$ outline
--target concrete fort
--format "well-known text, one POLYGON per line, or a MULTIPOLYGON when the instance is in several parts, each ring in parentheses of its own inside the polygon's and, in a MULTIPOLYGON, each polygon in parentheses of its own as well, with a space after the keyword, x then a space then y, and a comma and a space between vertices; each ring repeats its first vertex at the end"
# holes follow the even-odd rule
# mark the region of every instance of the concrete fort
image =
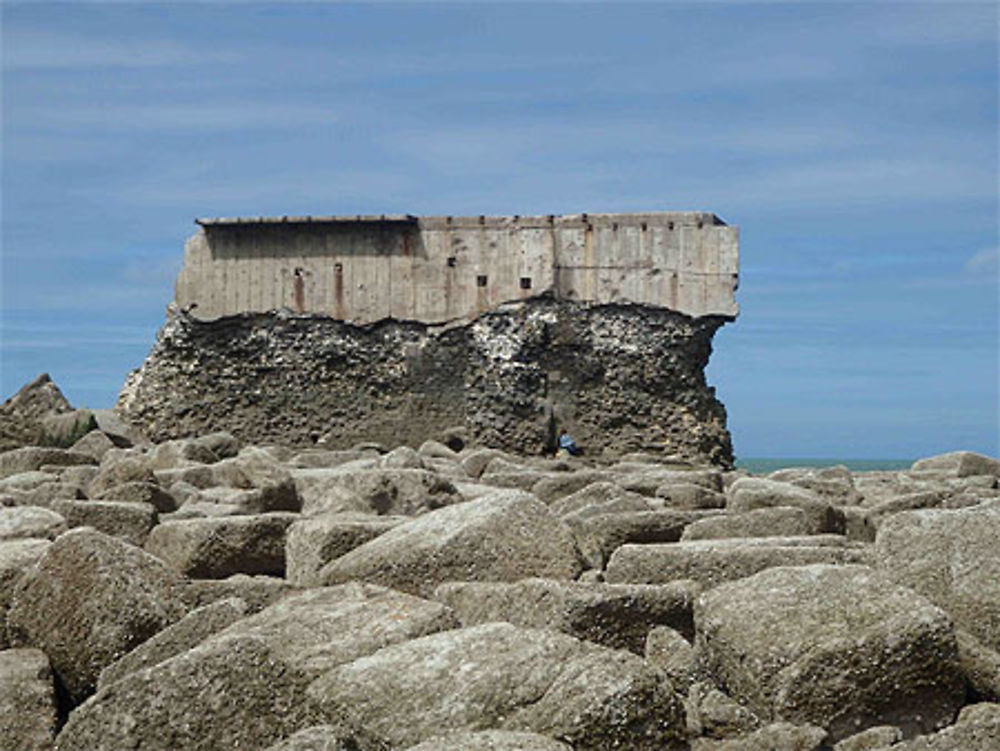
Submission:
POLYGON ((709 212, 664 212, 520 217, 416 217, 408 215, 198 219, 201 230, 189 240, 168 319, 148 359, 129 378, 119 400, 118 411, 158 439, 225 428, 248 440, 346 447, 368 439, 392 445, 452 437, 527 454, 551 450, 558 430, 565 427, 594 454, 618 455, 635 450, 654 450, 694 461, 730 464, 732 451, 723 408, 703 379, 715 329, 737 316, 738 231, 709 212))

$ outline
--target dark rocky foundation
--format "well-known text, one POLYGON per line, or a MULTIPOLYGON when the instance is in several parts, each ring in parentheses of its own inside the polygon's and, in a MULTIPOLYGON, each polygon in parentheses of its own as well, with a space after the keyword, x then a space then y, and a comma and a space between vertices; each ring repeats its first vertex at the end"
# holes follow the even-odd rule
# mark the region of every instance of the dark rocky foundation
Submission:
POLYGON ((364 327, 322 316, 287 313, 243 314, 204 322, 172 311, 148 359, 127 379, 116 409, 155 441, 225 429, 245 441, 305 445, 319 441, 332 448, 350 447, 361 441, 418 445, 430 436, 489 445, 524 455, 554 451, 557 432, 565 427, 591 455, 615 456, 632 451, 654 451, 688 461, 730 467, 734 458, 724 408, 703 378, 714 332, 729 319, 722 317, 693 318, 664 309, 638 305, 595 305, 541 297, 501 307, 470 322, 441 326, 387 319, 364 327))

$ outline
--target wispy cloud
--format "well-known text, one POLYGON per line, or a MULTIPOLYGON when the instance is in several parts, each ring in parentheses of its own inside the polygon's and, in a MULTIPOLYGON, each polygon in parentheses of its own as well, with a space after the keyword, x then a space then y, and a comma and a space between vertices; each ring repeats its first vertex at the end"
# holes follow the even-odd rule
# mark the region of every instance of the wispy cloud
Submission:
POLYGON ((3 69, 9 71, 96 68, 132 68, 199 65, 237 62, 243 58, 242 53, 216 48, 207 49, 170 40, 159 40, 147 38, 116 38, 108 36, 95 37, 64 32, 15 27, 4 30, 3 69))
POLYGON ((969 274, 985 275, 990 274, 996 275, 1000 270, 1000 247, 995 248, 988 248, 980 250, 970 256, 965 262, 962 269, 969 274))

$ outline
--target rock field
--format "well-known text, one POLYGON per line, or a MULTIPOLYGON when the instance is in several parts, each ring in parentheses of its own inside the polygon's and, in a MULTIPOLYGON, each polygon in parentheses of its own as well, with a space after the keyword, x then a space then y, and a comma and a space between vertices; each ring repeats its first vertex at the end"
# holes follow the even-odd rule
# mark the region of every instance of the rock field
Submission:
POLYGON ((673 751, 997 751, 1000 741, 1000 460, 963 451, 925 459, 905 471, 852 473, 843 467, 783 470, 761 477, 637 453, 602 462, 585 458, 525 458, 489 447, 452 448, 431 439, 416 448, 367 445, 341 449, 246 445, 227 432, 132 446, 126 437, 97 429, 65 448, 25 446, 0 453, 0 750, 257 749, 272 751, 673 751))

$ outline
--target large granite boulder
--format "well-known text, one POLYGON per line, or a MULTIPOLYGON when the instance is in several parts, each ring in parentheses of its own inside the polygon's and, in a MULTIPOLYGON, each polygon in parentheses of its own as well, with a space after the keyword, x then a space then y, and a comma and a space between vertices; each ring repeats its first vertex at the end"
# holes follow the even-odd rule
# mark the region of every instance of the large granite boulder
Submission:
POLYGON ((311 685, 308 693, 329 716, 340 717, 384 740, 391 747, 404 748, 449 731, 499 729, 533 732, 565 740, 577 751, 595 751, 616 748, 663 751, 683 748, 684 721, 681 703, 664 675, 638 657, 620 650, 611 650, 552 631, 520 628, 507 623, 492 623, 440 633, 392 646, 328 671, 311 685))
POLYGON ((15 506, 0 509, 0 541, 28 538, 35 538, 54 539, 68 529, 66 518, 61 514, 47 508, 36 506, 15 506))
POLYGON ((680 539, 687 525, 697 520, 720 512, 709 510, 680 510, 668 509, 648 511, 619 511, 590 515, 572 514, 563 518, 571 530, 581 555, 588 566, 598 570, 603 569, 614 552, 622 546, 630 543, 643 544, 676 542, 680 539))
POLYGON ((773 568, 743 580, 721 585, 702 594, 695 604, 696 644, 703 664, 717 683, 762 719, 814 724, 826 728, 834 741, 870 726, 888 724, 900 726, 906 734, 931 731, 951 721, 964 699, 955 632, 948 615, 910 589, 894 585, 869 567, 813 565, 773 568))
POLYGON ((879 568, 893 580, 919 592, 950 614, 956 622, 994 650, 1000 650, 1000 553, 997 548, 1000 537, 1000 502, 991 502, 961 510, 926 510, 901 513, 885 520, 879 528, 875 546, 879 568))
POLYGON ((50 751, 53 747, 57 715, 55 687, 52 673, 47 656, 41 650, 27 648, 0 650, 0 749, 15 751, 50 751))
POLYGON ((428 597, 439 584, 449 580, 470 581, 512 581, 531 576, 556 579, 573 579, 581 570, 570 530, 547 510, 546 506, 529 493, 513 490, 502 490, 477 499, 433 511, 394 528, 327 564, 320 573, 321 582, 332 584, 353 580, 370 581, 428 597))
POLYGON ((688 581, 659 586, 594 584, 548 580, 535 578, 513 583, 479 582, 453 582, 440 585, 433 597, 450 606, 464 627, 500 620, 524 627, 553 629, 612 648, 629 650, 643 655, 648 632, 655 626, 670 626, 693 638, 692 607, 698 589, 688 581))
POLYGON ((156 665, 199 644, 210 636, 246 616, 247 604, 238 598, 225 598, 194 610, 148 639, 104 669, 100 674, 97 686, 99 690, 141 669, 156 665))
POLYGON ((33 446, 23 447, 0 453, 0 478, 5 478, 20 473, 38 470, 44 466, 97 465, 96 459, 88 455, 65 449, 33 446))
POLYGON ((804 565, 816 563, 836 564, 869 563, 869 552, 864 545, 849 542, 839 535, 811 535, 809 536, 713 539, 667 544, 626 544, 617 549, 609 560, 605 574, 606 581, 613 583, 636 583, 659 584, 681 579, 690 579, 706 587, 747 577, 768 568, 791 565, 804 565))
POLYGON ((410 747, 405 751, 572 751, 571 747, 550 737, 534 733, 497 730, 459 732, 432 738, 410 747))
POLYGON ((49 540, 34 538, 23 539, 0 542, 0 649, 5 649, 9 646, 6 625, 9 606, 22 576, 37 563, 52 544, 49 540))
POLYGON ((831 533, 842 533, 844 529, 843 514, 828 500, 823 498, 813 491, 790 483, 755 477, 737 479, 729 489, 727 507, 731 512, 744 512, 756 509, 779 506, 800 508, 806 513, 809 519, 811 534, 831 533))
POLYGON ((151 504, 110 501, 78 500, 61 500, 52 501, 51 509, 65 519, 65 523, 71 528, 87 526, 109 535, 123 539, 140 548, 159 519, 156 510, 151 504))
POLYGON ((36 566, 21 579, 13 596, 7 619, 9 639, 14 646, 38 647, 46 653, 58 678, 72 701, 79 702, 94 691, 100 671, 124 654, 185 614, 187 609, 180 596, 180 578, 158 559, 123 541, 88 528, 79 528, 63 534, 49 547, 36 566))
POLYGON ((302 512, 307 515, 338 511, 362 511, 384 515, 414 515, 453 504, 463 500, 452 482, 434 472, 424 469, 355 468, 342 466, 333 469, 294 470, 293 474, 298 491, 303 500, 302 512))
POLYGON ((740 538, 751 537, 791 537, 808 535, 811 530, 808 517, 802 509, 795 507, 779 507, 759 508, 752 511, 714 516, 694 521, 684 529, 681 540, 686 541, 706 539, 740 538))
POLYGON ((979 475, 987 475, 1000 476, 1000 461, 995 458, 968 451, 956 451, 918 460, 911 467, 912 472, 934 472, 957 477, 963 477, 979 475))
POLYGON ((339 587, 315 589, 285 598, 254 615, 238 621, 185 652, 111 682, 73 712, 57 739, 60 751, 118 751, 125 748, 171 751, 265 748, 302 729, 330 721, 306 692, 308 684, 326 671, 390 645, 456 625, 445 606, 380 587, 352 584, 339 587))
POLYGON ((320 583, 319 573, 324 565, 402 523, 408 518, 396 516, 389 517, 355 513, 334 513, 298 520, 287 529, 286 546, 286 578, 294 584, 301 586, 314 586, 320 583))
POLYGON ((184 575, 195 578, 224 578, 238 573, 283 576, 285 571, 286 529, 299 518, 297 514, 282 512, 267 514, 179 520, 162 522, 153 528, 145 543, 145 549, 184 575))

